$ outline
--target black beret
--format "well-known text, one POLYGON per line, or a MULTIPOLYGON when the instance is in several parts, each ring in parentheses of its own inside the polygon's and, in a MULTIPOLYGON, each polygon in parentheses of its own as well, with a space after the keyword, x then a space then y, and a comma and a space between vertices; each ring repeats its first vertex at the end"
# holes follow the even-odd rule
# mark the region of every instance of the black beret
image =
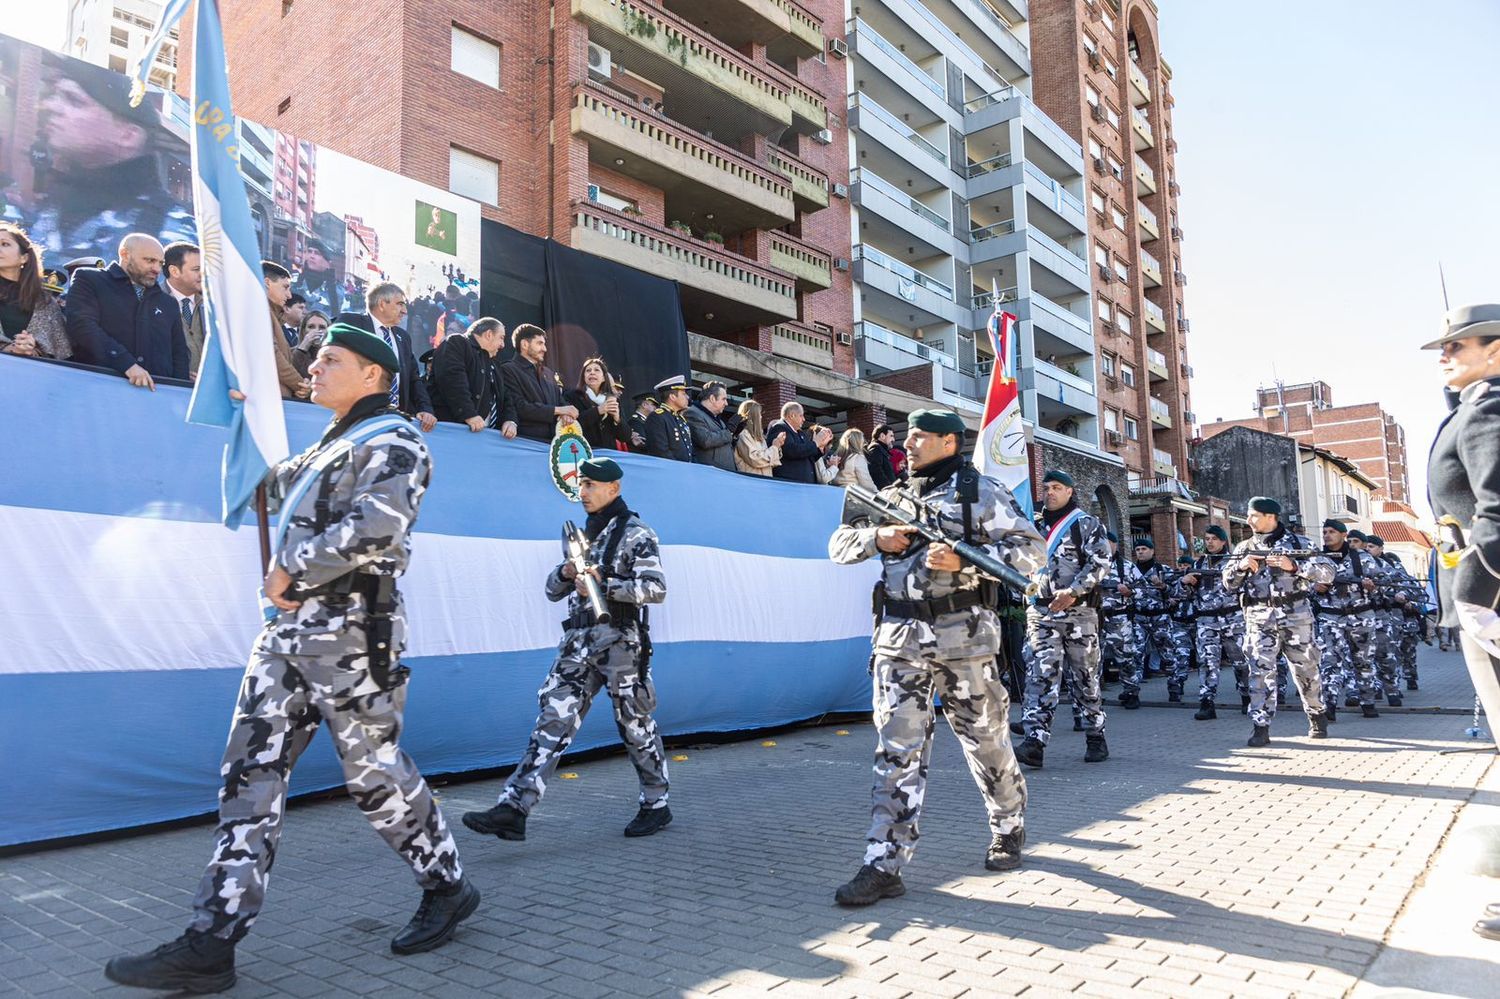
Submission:
POLYGON ((395 352, 383 339, 362 329, 346 323, 334 323, 327 331, 322 342, 322 346, 337 346, 345 348, 380 366, 392 374, 398 373, 399 361, 395 352))
POLYGON ((585 478, 595 482, 610 482, 619 481, 623 476, 623 471, 617 462, 609 458, 600 458, 596 457, 581 463, 579 467, 579 474, 581 478, 585 478))
POLYGON ((1119 541, 1119 537, 1115 532, 1106 530, 1106 536, 1108 541, 1118 543, 1119 541))
POLYGON ((1333 518, 1329 518, 1324 521, 1322 527, 1326 529, 1332 529, 1341 533, 1348 533, 1347 525, 1333 518))
POLYGON ((1255 512, 1279 515, 1282 513, 1282 506, 1277 500, 1264 496, 1257 496, 1249 499, 1248 509, 1255 512))
POLYGON ((1146 547, 1155 550, 1154 541, 1151 536, 1143 536, 1136 539, 1134 543, 1134 547, 1146 547))
POLYGON ((1044 472, 1042 479, 1042 483, 1052 482, 1056 482, 1070 488, 1075 488, 1075 483, 1072 477, 1064 471, 1056 469, 1051 469, 1044 472))
POLYGON ((908 425, 923 431, 942 434, 956 434, 962 439, 967 429, 961 417, 951 410, 929 409, 921 409, 911 413, 908 418, 908 425))
POLYGON ((1228 534, 1223 528, 1216 525, 1211 525, 1206 529, 1205 534, 1216 537, 1227 543, 1229 540, 1228 534))
POLYGON ((1365 541, 1367 545, 1373 545, 1379 547, 1384 547, 1384 539, 1373 533, 1365 534, 1365 541))
POLYGON ((1179 565, 1191 565, 1193 560, 1189 555, 1184 554, 1179 556, 1178 561, 1177 559, 1179 565))
POLYGON ((1360 540, 1362 542, 1366 540, 1366 535, 1362 532, 1356 529, 1351 529, 1347 532, 1348 538, 1360 540))

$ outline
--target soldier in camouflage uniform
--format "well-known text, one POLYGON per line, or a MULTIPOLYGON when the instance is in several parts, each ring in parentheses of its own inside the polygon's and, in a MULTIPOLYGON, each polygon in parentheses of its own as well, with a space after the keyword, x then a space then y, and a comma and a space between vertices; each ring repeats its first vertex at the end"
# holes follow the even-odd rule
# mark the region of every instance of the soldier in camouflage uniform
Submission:
POLYGON ((1168 677, 1169 703, 1181 703, 1188 676, 1197 666, 1195 650, 1192 638, 1195 626, 1196 614, 1192 589, 1183 584, 1183 580, 1192 565, 1192 557, 1186 554, 1179 556, 1177 569, 1168 593, 1169 633, 1175 658, 1173 667, 1168 677))
POLYGON ((1072 701, 1082 717, 1086 739, 1085 762, 1101 762, 1109 757, 1105 736, 1105 719, 1099 687, 1098 587, 1108 570, 1109 548, 1103 523, 1077 506, 1074 496, 1074 480, 1064 472, 1050 469, 1042 478, 1043 507, 1042 526, 1047 532, 1047 563, 1033 576, 1031 601, 1027 609, 1027 642, 1032 651, 1024 716, 1025 739, 1015 750, 1019 763, 1041 768, 1064 673, 1068 676, 1072 701))
POLYGON ((1336 706, 1345 690, 1355 695, 1365 717, 1375 717, 1377 713, 1373 701, 1375 677, 1372 650, 1373 631, 1369 600, 1376 583, 1367 572, 1369 557, 1351 547, 1346 526, 1330 518, 1323 525, 1324 550, 1335 556, 1335 576, 1332 582, 1315 586, 1314 604, 1321 658, 1321 677, 1326 715, 1329 721, 1336 721, 1336 706))
POLYGON ((1250 661, 1251 706, 1248 711, 1254 727, 1248 745, 1255 747, 1269 745, 1269 726, 1277 707, 1275 680, 1278 656, 1285 655, 1309 720, 1309 736, 1326 739, 1327 730, 1318 671, 1315 625, 1310 602, 1310 587, 1333 582, 1335 571, 1332 561, 1317 554, 1297 559, 1281 555, 1255 555, 1275 548, 1286 551, 1312 550, 1309 540, 1286 529, 1280 522, 1281 505, 1269 497, 1251 498, 1247 518, 1255 535, 1237 545, 1224 571, 1224 586, 1239 594, 1245 617, 1247 657, 1250 661))
POLYGON ((1376 632, 1373 644, 1377 678, 1376 697, 1384 699, 1389 706, 1400 707, 1403 701, 1399 680, 1400 668, 1400 636, 1404 623, 1404 607, 1411 599, 1406 580, 1410 578, 1399 564, 1393 565, 1384 557, 1383 540, 1373 533, 1365 535, 1365 548, 1369 555, 1369 564, 1376 581, 1377 588, 1371 598, 1375 609, 1376 632))
MULTIPOLYGON (((1106 532, 1110 553, 1109 568, 1100 585, 1100 628, 1101 672, 1107 674, 1112 668, 1121 681, 1135 674, 1137 654, 1134 623, 1131 616, 1134 589, 1143 583, 1135 563, 1120 554, 1118 536, 1111 532, 1106 532)), ((1131 703, 1122 697, 1121 704, 1127 708, 1139 708, 1139 700, 1137 695, 1131 703)))
MULTIPOLYGON (((862 868, 834 897, 840 905, 858 906, 905 893, 900 872, 915 850, 934 727, 933 695, 937 694, 986 804, 992 836, 984 865, 993 871, 1018 868, 1024 837, 1025 782, 1012 751, 1007 724, 1008 699, 995 665, 1001 639, 992 585, 944 544, 928 544, 904 525, 880 526, 850 510, 828 544, 831 559, 840 564, 855 564, 879 555, 882 565, 872 659, 874 718, 878 733, 870 830, 862 868)), ((981 546, 1025 576, 1042 564, 1043 543, 1006 488, 974 471, 962 453, 964 422, 952 411, 918 410, 909 416, 906 449, 911 465, 910 482, 881 489, 881 495, 914 512, 924 504, 944 530, 981 546)))
POLYGON ((1390 616, 1391 636, 1397 666, 1394 682, 1396 697, 1392 701, 1390 690, 1385 691, 1387 703, 1392 706, 1401 706, 1401 681, 1404 677, 1406 689, 1417 690, 1416 646, 1422 635, 1422 618, 1427 602, 1426 586, 1408 571, 1397 555, 1383 551, 1383 540, 1376 537, 1373 542, 1376 556, 1389 567, 1396 594, 1390 616))
POLYGON ((333 325, 311 367, 312 401, 333 410, 336 419, 317 444, 271 470, 267 486, 280 511, 272 564, 264 583, 268 622, 257 639, 244 677, 224 756, 215 849, 198 889, 190 927, 184 936, 145 955, 116 958, 105 969, 110 980, 140 987, 205 992, 226 989, 235 982, 234 949, 259 913, 279 839, 290 772, 322 723, 327 720, 351 796, 382 837, 411 868, 425 896, 414 918, 390 943, 394 953, 408 954, 439 947, 478 906, 479 893, 463 874, 455 844, 437 805, 415 764, 398 745, 409 669, 397 664, 407 628, 395 580, 409 564, 411 531, 430 478, 430 456, 418 429, 388 407, 391 377, 398 368, 397 355, 382 339, 344 324, 333 325))
POLYGON ((526 751, 491 809, 466 813, 461 819, 469 829, 505 840, 524 841, 526 819, 540 799, 600 689, 608 689, 618 730, 639 778, 639 812, 623 831, 628 838, 650 836, 673 820, 668 804, 668 776, 661 736, 651 713, 658 702, 649 673, 650 642, 646 607, 664 601, 667 591, 656 533, 628 508, 620 493, 621 467, 609 458, 594 458, 580 465, 580 495, 588 516, 584 531, 590 543, 588 562, 612 617, 608 624, 598 624, 585 594, 585 583, 570 560, 562 562, 546 577, 546 595, 554 602, 569 596, 569 612, 556 661, 539 692, 540 712, 526 751))
POLYGON ((1217 718, 1215 704, 1222 666, 1227 662, 1232 668, 1243 707, 1247 709, 1250 702, 1248 672, 1244 651, 1244 621, 1236 596, 1224 587, 1222 572, 1228 559, 1228 536, 1223 528, 1213 525, 1206 529, 1204 536, 1205 551, 1191 562, 1190 569, 1179 582, 1190 595, 1195 614, 1195 642, 1202 674, 1199 694, 1200 706, 1194 717, 1197 721, 1217 718))
POLYGON ((1153 647, 1160 658, 1163 670, 1170 675, 1176 668, 1177 650, 1172 638, 1167 602, 1172 581, 1165 568, 1156 561, 1154 541, 1147 535, 1137 539, 1134 549, 1136 565, 1142 584, 1134 588, 1134 625, 1138 657, 1130 675, 1123 678, 1121 705, 1128 708, 1138 707, 1140 686, 1144 678, 1153 647))

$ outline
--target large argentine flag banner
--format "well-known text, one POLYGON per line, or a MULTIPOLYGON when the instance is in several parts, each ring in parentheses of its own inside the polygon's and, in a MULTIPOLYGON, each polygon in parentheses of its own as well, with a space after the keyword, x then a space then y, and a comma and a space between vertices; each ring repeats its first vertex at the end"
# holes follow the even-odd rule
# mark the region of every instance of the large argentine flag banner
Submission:
POLYGON ((992 477, 1010 489, 1028 518, 1033 515, 1033 501, 1026 453, 1025 432, 1020 411, 1018 387, 1015 370, 1016 360, 1015 332, 1017 316, 1000 310, 999 296, 996 290, 994 311, 987 325, 996 360, 993 367, 975 453, 975 465, 982 473, 992 477))
MULTIPOLYGON (((202 252, 206 304, 204 354, 187 420, 230 429, 222 460, 222 522, 236 528, 268 468, 290 453, 273 348, 271 323, 260 269, 258 248, 238 161, 239 128, 231 107, 222 34, 216 0, 199 0, 195 27, 191 149, 195 209, 202 252), (232 387, 246 394, 245 403, 231 403, 228 393, 232 387)), ((182 16, 189 0, 171 0, 137 67, 136 93, 143 92, 142 80, 168 31, 182 16)))

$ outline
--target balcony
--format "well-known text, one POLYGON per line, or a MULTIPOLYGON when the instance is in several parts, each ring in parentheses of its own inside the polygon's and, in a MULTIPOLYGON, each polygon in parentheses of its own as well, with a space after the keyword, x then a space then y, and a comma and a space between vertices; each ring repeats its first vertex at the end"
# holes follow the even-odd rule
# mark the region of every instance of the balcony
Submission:
POLYGON ((1146 366, 1151 380, 1156 381, 1167 381, 1171 375, 1166 355, 1162 352, 1153 348, 1147 348, 1147 362, 1146 366))
POLYGON ((866 320, 855 324, 855 332, 861 359, 887 370, 898 370, 922 361, 931 362, 952 370, 957 370, 957 362, 952 356, 921 341, 866 320))
POLYGON ((626 99, 596 85, 588 83, 575 88, 570 132, 587 140, 591 160, 608 169, 631 176, 665 192, 668 217, 699 218, 705 212, 715 213, 717 225, 727 231, 773 228, 795 220, 793 185, 784 175, 759 164, 743 154, 654 113, 635 107, 626 99))
POLYGON ((1028 160, 1025 165, 1025 189, 1027 194, 1082 233, 1088 231, 1084 205, 1081 199, 1067 190, 1060 182, 1046 173, 1033 163, 1028 160))
MULTIPOLYGON (((914 248, 913 260, 941 255, 952 256, 960 253, 964 242, 954 235, 949 220, 867 167, 859 167, 850 172, 850 193, 852 202, 860 208, 860 229, 862 241, 881 246, 914 248)), ((951 198, 941 191, 943 205, 951 204, 951 198)))
POLYGON ((619 0, 572 0, 572 15, 590 23, 590 38, 610 50, 612 62, 661 86, 667 93, 668 111, 679 120, 712 120, 716 131, 726 134, 750 132, 767 135, 782 131, 795 123, 791 92, 784 74, 750 60, 669 11, 619 0))
MULTIPOLYGON (((1093 354, 1095 349, 1092 329, 1087 318, 1079 316, 1045 297, 1034 293, 1014 309, 1022 318, 1031 320, 1034 336, 1039 346, 1044 338, 1051 337, 1079 351, 1093 354)), ((1085 306, 1089 300, 1083 299, 1085 306)))
POLYGON ((946 153, 913 130, 896 116, 863 93, 851 95, 849 100, 850 128, 860 130, 881 142, 940 181, 945 182, 951 178, 947 169, 949 160, 946 153), (872 123, 895 133, 895 142, 884 139, 877 130, 870 127, 872 123))
POLYGON ((1167 328, 1164 310, 1159 306, 1149 300, 1143 299, 1142 304, 1145 321, 1156 332, 1166 332, 1167 328))
MULTIPOLYGON (((847 22, 846 29, 850 47, 854 54, 872 66, 893 82, 911 92, 913 84, 923 92, 914 96, 925 97, 937 107, 945 106, 947 98, 945 83, 935 79, 913 61, 895 45, 886 39, 860 17, 854 17, 847 22)), ((940 69, 945 63, 938 62, 940 69)))
POLYGON ((1149 410, 1150 422, 1157 427, 1168 429, 1172 427, 1172 422, 1169 408, 1166 403, 1152 396, 1149 400, 1149 410))
POLYGON ((1134 175, 1140 187, 1149 193, 1156 193, 1157 187, 1154 171, 1137 155, 1133 157, 1134 163, 1134 175))
POLYGON ((861 168, 857 168, 851 172, 851 185, 858 185, 878 191, 904 211, 916 216, 923 221, 948 233, 953 232, 949 220, 921 203, 874 173, 861 168))
MULTIPOLYGON (((1090 289, 1091 283, 1088 261, 1080 252, 1071 249, 1050 237, 1034 224, 1026 229, 1032 261, 1041 265, 1071 284, 1074 290, 1087 293, 1090 289)), ((1049 289, 1048 293, 1063 294, 1062 289, 1049 289)))
POLYGON ((1144 72, 1134 60, 1127 58, 1126 63, 1127 74, 1132 106, 1140 107, 1150 102, 1152 95, 1151 86, 1144 72))
POLYGON ((1177 495, 1186 488, 1177 480, 1177 469, 1170 453, 1153 447, 1152 452, 1153 470, 1168 481, 1158 481, 1154 483, 1149 480, 1142 480, 1139 489, 1133 488, 1132 492, 1147 494, 1168 494, 1177 495))
POLYGON ((805 163, 780 147, 773 146, 768 150, 767 163, 791 181, 793 199, 797 209, 807 213, 829 207, 829 181, 827 175, 805 163))
POLYGON ((1001 236, 1015 234, 1015 219, 1009 219, 980 227, 971 227, 969 237, 971 245, 976 245, 1001 236))
POLYGON ((1153 255, 1142 249, 1140 253, 1140 266, 1146 288, 1159 287, 1162 283, 1162 271, 1160 263, 1153 255))
POLYGON ((1136 208, 1139 226, 1142 231, 1142 239, 1146 241, 1158 239, 1160 234, 1158 221, 1154 212, 1141 201, 1137 201, 1136 208))
POLYGON ((872 309, 876 314, 899 316, 910 314, 912 326, 924 326, 939 322, 968 325, 972 317, 955 301, 953 287, 894 259, 869 244, 860 244, 854 248, 854 280, 861 283, 863 297, 870 301, 872 309))
POLYGON ((709 243, 600 205, 574 201, 570 246, 682 284, 685 302, 693 290, 713 298, 716 312, 721 313, 721 320, 729 329, 763 325, 797 318, 795 279, 709 243))
POLYGON ((801 361, 826 370, 833 370, 833 337, 831 333, 801 322, 789 321, 772 326, 772 354, 801 361))
POLYGON ((784 50, 783 54, 808 59, 822 52, 824 44, 822 20, 792 0, 665 0, 664 6, 709 31, 728 46, 739 49, 751 43, 765 45, 774 50, 784 50))
POLYGON ((832 264, 830 254, 784 232, 773 231, 769 232, 770 255, 769 261, 772 266, 794 276, 799 291, 807 292, 825 289, 832 285, 832 264))
POLYGON ((812 134, 828 129, 828 113, 826 104, 822 97, 802 82, 793 74, 786 71, 774 63, 768 62, 763 65, 763 69, 784 86, 787 92, 787 102, 792 112, 794 129, 805 134, 812 134))
POLYGON ((1138 152, 1154 147, 1154 138, 1151 124, 1147 115, 1142 108, 1132 108, 1130 112, 1131 122, 1131 128, 1133 135, 1133 149, 1138 152))
MULTIPOLYGON (((972 296, 969 303, 971 310, 992 310, 997 303, 995 292, 983 292, 972 296)), ((998 295, 998 304, 1002 305, 1018 302, 1018 288, 1013 286, 1006 288, 1000 289, 998 295)), ((981 324, 975 322, 976 326, 981 324)))

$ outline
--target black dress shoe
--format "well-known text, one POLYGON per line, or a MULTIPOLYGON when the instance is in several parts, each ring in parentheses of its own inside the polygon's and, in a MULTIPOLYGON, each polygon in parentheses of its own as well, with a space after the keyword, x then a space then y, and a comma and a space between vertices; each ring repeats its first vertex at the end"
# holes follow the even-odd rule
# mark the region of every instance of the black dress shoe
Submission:
POLYGON ((1500 941, 1500 916, 1477 921, 1474 925, 1473 929, 1475 933, 1488 939, 1500 941))
POLYGON ((479 890, 466 877, 457 884, 445 889, 431 889, 424 891, 422 901, 412 919, 391 941, 390 948, 395 954, 406 955, 433 950, 452 938, 459 923, 476 910, 480 900, 479 890))
POLYGON ((527 815, 508 803, 502 802, 485 811, 473 811, 464 813, 460 819, 467 828, 480 833, 494 835, 503 840, 516 841, 524 841, 527 815))
POLYGON ((1139 692, 1123 692, 1119 700, 1119 704, 1123 709, 1132 710, 1140 708, 1139 692))
POLYGON ((145 954, 112 958, 105 966, 105 976, 117 984, 149 989, 204 994, 227 990, 236 983, 234 955, 235 944, 203 933, 188 931, 180 937, 145 954))
POLYGON ((1402 707, 1403 703, 1403 697, 1399 694, 1395 694, 1393 693, 1386 698, 1387 707, 1395 708, 1402 707))
POLYGON ((995 835, 987 852, 985 862, 986 869, 994 871, 1009 871, 1021 867, 1021 850, 1025 841, 1024 827, 1008 833, 995 835))
POLYGON ((672 815, 668 806, 663 805, 656 808, 642 805, 636 816, 627 826, 624 831, 624 836, 631 838, 638 838, 652 835, 664 828, 672 821, 672 815))
POLYGON ((861 868, 851 880, 838 888, 835 894, 835 903, 847 907, 867 906, 885 898, 898 897, 905 894, 906 889, 899 874, 889 874, 881 871, 872 865, 867 864, 861 868))

